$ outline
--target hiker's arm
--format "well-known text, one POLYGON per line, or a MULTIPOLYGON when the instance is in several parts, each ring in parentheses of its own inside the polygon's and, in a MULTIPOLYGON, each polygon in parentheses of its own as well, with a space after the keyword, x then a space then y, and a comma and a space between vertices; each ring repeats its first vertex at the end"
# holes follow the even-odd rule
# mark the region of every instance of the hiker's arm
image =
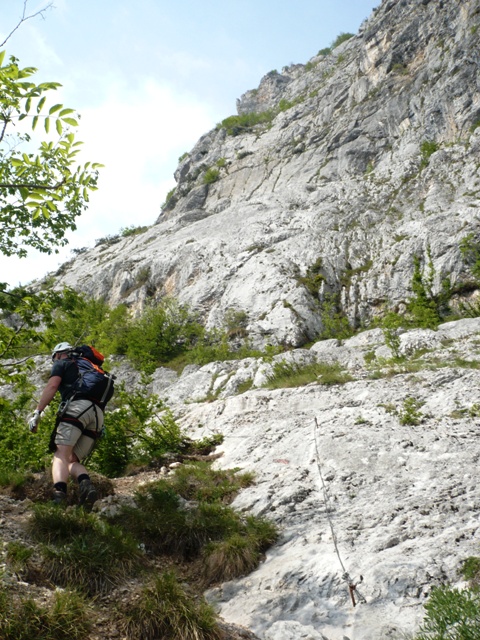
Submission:
POLYGON ((62 380, 61 376, 52 376, 49 380, 43 391, 37 407, 37 411, 43 411, 46 407, 53 399, 59 387, 62 380))

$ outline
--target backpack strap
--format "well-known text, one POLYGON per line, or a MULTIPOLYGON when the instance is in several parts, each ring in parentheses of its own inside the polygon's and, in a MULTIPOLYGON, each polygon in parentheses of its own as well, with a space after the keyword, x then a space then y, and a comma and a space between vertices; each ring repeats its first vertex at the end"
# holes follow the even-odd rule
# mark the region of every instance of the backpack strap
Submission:
POLYGON ((100 407, 103 408, 105 402, 109 392, 113 383, 114 376, 113 376, 109 374, 105 374, 108 379, 107 385, 100 401, 99 402, 100 407))

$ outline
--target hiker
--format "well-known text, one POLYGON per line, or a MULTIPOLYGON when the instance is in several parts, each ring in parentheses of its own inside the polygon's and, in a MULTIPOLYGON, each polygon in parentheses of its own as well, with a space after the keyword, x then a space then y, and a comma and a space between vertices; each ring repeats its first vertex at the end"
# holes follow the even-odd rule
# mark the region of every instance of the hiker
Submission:
POLYGON ((35 434, 42 413, 59 390, 62 402, 57 413, 56 427, 52 435, 51 448, 54 452, 52 467, 53 487, 53 501, 58 504, 66 504, 67 496, 67 481, 70 474, 79 484, 80 503, 90 509, 97 499, 97 492, 86 469, 80 461, 86 458, 93 449, 95 442, 103 427, 103 413, 104 403, 99 402, 74 389, 79 377, 79 370, 74 347, 67 342, 61 342, 54 347, 52 354, 53 364, 48 382, 43 391, 37 407, 28 425, 31 432, 35 434))

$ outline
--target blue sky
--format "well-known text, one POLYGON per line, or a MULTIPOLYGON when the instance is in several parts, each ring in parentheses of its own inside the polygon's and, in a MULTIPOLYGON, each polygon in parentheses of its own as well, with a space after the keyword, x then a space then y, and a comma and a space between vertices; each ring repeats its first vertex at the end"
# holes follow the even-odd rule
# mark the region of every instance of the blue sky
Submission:
MULTIPOLYGON (((321 49, 330 45, 341 32, 355 32, 381 0, 212 0, 175 2, 167 0, 53 0, 54 7, 22 24, 5 45, 6 53, 15 55, 23 66, 35 66, 39 70, 34 80, 60 82, 62 86, 52 103, 61 102, 76 109, 82 117, 77 137, 84 142, 83 159, 104 163, 98 191, 92 195, 90 207, 78 222, 78 230, 69 236, 70 244, 59 255, 48 257, 31 254, 23 260, 0 257, 0 281, 9 281, 11 286, 28 282, 56 268, 71 256, 70 249, 94 245, 96 239, 132 225, 150 225, 155 221, 167 193, 175 184, 173 176, 180 155, 191 149, 200 136, 228 116, 236 113, 236 99, 249 89, 255 88, 266 73, 293 63, 305 63, 321 49)), ((4 0, 0 12, 0 42, 16 26, 23 11, 24 0, 4 0)), ((27 0, 27 16, 50 4, 43 0, 27 0)))

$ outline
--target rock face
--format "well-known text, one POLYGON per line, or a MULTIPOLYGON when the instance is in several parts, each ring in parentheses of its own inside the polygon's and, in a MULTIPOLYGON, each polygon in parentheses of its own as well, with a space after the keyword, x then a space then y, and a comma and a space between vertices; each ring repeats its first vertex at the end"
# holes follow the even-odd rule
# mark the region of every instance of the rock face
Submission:
POLYGON ((330 386, 314 383, 305 387, 271 390, 260 387, 236 395, 230 382, 248 374, 259 385, 259 371, 272 366, 253 360, 236 363, 217 363, 186 371, 178 380, 168 382, 160 369, 155 377, 154 387, 171 405, 190 437, 224 434, 223 456, 214 464, 256 472, 256 484, 240 493, 232 506, 275 520, 282 535, 256 571, 240 580, 225 583, 207 594, 226 621, 247 627, 263 640, 394 640, 415 632, 424 617, 423 607, 433 587, 445 583, 461 586, 460 566, 467 557, 479 555, 480 488, 478 481, 480 411, 478 357, 480 318, 442 324, 437 331, 414 330, 401 335, 401 351, 407 359, 395 366, 386 359, 390 354, 378 330, 368 331, 341 343, 332 340, 288 353, 289 362, 342 362, 353 378, 349 383, 330 386), (199 402, 217 382, 220 396, 214 402, 199 402), (353 608, 348 584, 357 584, 353 608))
MULTIPOLYGON (((232 506, 241 512, 263 515, 277 524, 280 536, 256 571, 244 578, 225 583, 206 593, 226 623, 243 626, 262 640, 398 640, 416 632, 424 616, 424 606, 433 587, 446 583, 462 588, 460 568, 466 558, 480 555, 480 486, 478 482, 480 411, 480 317, 441 324, 436 331, 413 329, 402 334, 395 362, 380 329, 368 330, 344 341, 329 340, 279 355, 269 362, 261 358, 186 367, 180 376, 165 367, 156 370, 149 388, 167 401, 186 435, 195 439, 222 433, 225 441, 217 449, 216 465, 255 472, 255 484, 239 493, 232 506), (326 374, 304 387, 271 389, 264 387, 279 360, 300 367, 311 363, 340 364, 350 376, 344 384, 327 384, 326 374), (349 585, 354 585, 355 608, 350 597, 349 585), (242 393, 245 383, 252 388, 242 393)), ((115 481, 116 502, 103 501, 100 508, 105 513, 119 501, 130 501, 134 477, 115 481)), ((120 383, 124 379, 130 387, 143 382, 124 359, 118 358, 111 364, 120 383)), ((44 356, 36 357, 33 382, 41 389, 52 363, 44 356)), ((0 502, 0 514, 11 520, 12 509, 22 521, 26 505, 9 498, 0 502)), ((107 426, 116 416, 112 412, 106 417, 107 426)))
POLYGON ((208 327, 220 326, 231 309, 247 315, 247 329, 254 344, 281 343, 299 347, 322 330, 322 305, 329 301, 345 312, 353 326, 366 322, 389 306, 398 309, 410 297, 414 255, 426 266, 431 255, 434 272, 434 292, 438 292, 445 276, 460 293, 469 289, 469 275, 459 250, 461 238, 478 232, 480 127, 479 40, 480 3, 476 0, 437 2, 421 0, 384 1, 356 35, 327 54, 264 76, 257 90, 247 92, 237 103, 242 118, 267 112, 269 120, 251 127, 232 120, 205 134, 180 163, 175 174, 178 185, 156 223, 144 233, 97 246, 60 269, 57 285, 69 285, 95 296, 104 296, 113 304, 124 302, 138 310, 146 301, 172 295, 199 311, 208 327), (314 274, 315 285, 307 284, 314 274))
MULTIPOLYGON (((365 324, 388 307, 401 309, 410 295, 415 256, 433 278, 433 293, 438 293, 446 276, 460 297, 474 289, 459 243, 469 234, 478 237, 480 122, 480 1, 385 0, 355 36, 326 54, 264 77, 258 88, 238 100, 238 116, 204 135, 176 168, 177 187, 156 223, 144 233, 98 245, 61 269, 54 282, 137 308, 171 294, 200 313, 208 327, 220 326, 230 312, 243 314, 252 344, 279 343, 301 348, 322 330, 325 307, 336 304, 354 325, 365 324)), ((151 387, 170 403, 184 428, 194 437, 219 432, 225 435, 221 465, 256 470, 258 483, 238 496, 235 506, 274 518, 283 533, 259 569, 244 579, 225 584, 210 593, 225 620, 248 627, 264 640, 345 640, 384 640, 415 631, 431 587, 446 581, 458 583, 461 560, 478 553, 480 496, 478 481, 479 376, 477 371, 479 320, 473 319, 442 325, 438 331, 415 331, 402 334, 399 350, 410 359, 388 377, 390 352, 380 330, 367 331, 345 341, 328 340, 275 357, 293 363, 340 362, 354 379, 342 385, 269 390, 262 387, 275 364, 255 359, 187 368, 180 377, 165 368, 156 371, 151 387), (347 583, 358 583, 362 574, 353 608, 347 583)))

